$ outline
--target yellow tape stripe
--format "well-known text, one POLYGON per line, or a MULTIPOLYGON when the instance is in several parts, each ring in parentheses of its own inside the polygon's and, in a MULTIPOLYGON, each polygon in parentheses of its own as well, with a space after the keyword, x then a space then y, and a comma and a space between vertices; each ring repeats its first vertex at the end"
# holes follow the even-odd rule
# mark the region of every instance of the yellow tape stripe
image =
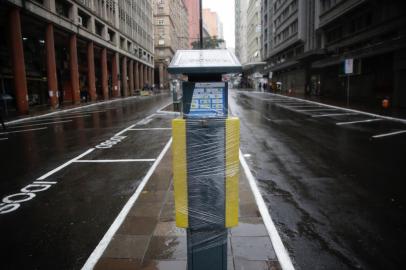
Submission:
POLYGON ((183 119, 175 119, 172 121, 173 143, 172 145, 173 157, 174 190, 175 207, 176 219, 176 226, 183 228, 188 228, 188 207, 187 184, 187 172, 186 149, 186 121, 183 119))
POLYGON ((239 172, 239 155, 240 133, 240 123, 238 118, 228 118, 226 121, 226 195, 226 228, 234 227, 238 225, 239 192, 238 188, 239 172))

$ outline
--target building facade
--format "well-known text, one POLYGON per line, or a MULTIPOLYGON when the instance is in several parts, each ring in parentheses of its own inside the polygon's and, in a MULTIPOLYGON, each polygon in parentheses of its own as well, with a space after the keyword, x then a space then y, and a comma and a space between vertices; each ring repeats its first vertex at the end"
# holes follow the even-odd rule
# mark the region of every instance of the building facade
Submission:
POLYGON ((189 48, 192 48, 192 43, 199 40, 200 36, 199 23, 200 12, 199 11, 199 0, 184 0, 188 13, 188 23, 189 43, 188 41, 189 48))
POLYGON ((406 2, 397 0, 393 1, 361 0, 346 0, 336 1, 318 0, 315 7, 316 14, 315 25, 316 30, 319 34, 321 48, 325 49, 326 57, 312 63, 312 70, 313 76, 319 78, 321 94, 336 97, 343 97, 347 79, 344 73, 343 63, 344 59, 354 59, 354 73, 350 76, 351 100, 364 104, 373 105, 379 108, 383 98, 389 98, 393 107, 406 108, 406 47, 406 2))
POLYGON ((0 40, 0 75, 2 95, 11 100, 7 105, 8 112, 27 113, 36 106, 50 106, 54 109, 65 103, 78 103, 84 100, 108 99, 114 97, 132 95, 134 90, 141 88, 144 83, 153 81, 153 15, 150 1, 87 0, 81 1, 59 0, 46 0, 20 1, 1 1, 0 6, 0 32, 5 38, 0 40))
POLYGON ((310 73, 310 61, 319 54, 316 44, 316 35, 314 26, 315 14, 314 16, 315 4, 314 0, 303 1, 293 0, 262 0, 262 23, 263 27, 261 40, 263 59, 268 62, 264 70, 264 74, 271 77, 281 83, 283 89, 287 91, 304 92, 305 88, 309 81, 310 73))
POLYGON ((167 72, 167 68, 177 50, 182 49, 189 49, 188 18, 187 8, 183 0, 157 0, 154 5, 155 40, 155 84, 159 86, 159 88, 168 88, 171 77, 167 72))
POLYGON ((261 35, 261 39, 263 59, 267 62, 264 73, 268 75, 271 80, 280 84, 282 91, 288 91, 333 97, 339 99, 345 99, 348 80, 352 90, 350 94, 351 100, 357 103, 379 107, 382 99, 387 96, 395 107, 406 107, 406 92, 401 86, 405 84, 406 44, 406 2, 397 0, 386 2, 374 0, 311 0, 307 1, 287 0, 262 0, 261 17, 263 29, 261 35), (354 59, 354 71, 349 78, 344 72, 344 59, 354 59))
MULTIPOLYGON (((210 37, 217 37, 218 39, 222 39, 224 40, 223 29, 223 25, 217 13, 217 12, 212 11, 209 9, 203 9, 202 13, 203 15, 203 24, 204 28, 206 28, 210 37)), ((226 48, 226 42, 224 41, 224 42, 220 44, 220 48, 226 48)))
POLYGON ((248 23, 247 18, 247 14, 248 4, 249 0, 235 0, 235 53, 241 64, 247 63, 247 25, 248 23))
POLYGON ((248 22, 247 29, 247 57, 248 63, 253 63, 258 62, 262 60, 260 49, 261 45, 260 43, 261 31, 260 8, 260 0, 250 0, 247 12, 247 18, 248 22))

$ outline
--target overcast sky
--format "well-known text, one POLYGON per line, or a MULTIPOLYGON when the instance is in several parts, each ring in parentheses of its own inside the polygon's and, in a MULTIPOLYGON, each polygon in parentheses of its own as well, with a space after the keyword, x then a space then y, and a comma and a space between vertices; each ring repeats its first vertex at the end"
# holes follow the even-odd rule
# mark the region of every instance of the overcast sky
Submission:
POLYGON ((202 0, 203 8, 209 8, 214 11, 219 15, 220 19, 223 24, 224 38, 226 40, 226 44, 228 48, 235 48, 234 29, 234 0, 202 0))

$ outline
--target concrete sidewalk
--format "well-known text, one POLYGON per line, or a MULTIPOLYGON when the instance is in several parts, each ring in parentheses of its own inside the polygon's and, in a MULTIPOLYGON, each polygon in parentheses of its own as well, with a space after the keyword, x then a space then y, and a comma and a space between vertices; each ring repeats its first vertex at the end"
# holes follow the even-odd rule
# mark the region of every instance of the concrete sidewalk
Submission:
MULTIPOLYGON (((187 268, 186 230, 175 227, 175 220, 172 175, 172 155, 170 149, 158 166, 122 224, 114 236, 94 268, 98 270, 126 270, 149 269, 182 270, 187 268)), ((239 204, 240 214, 240 222, 238 227, 229 230, 228 243, 228 269, 233 270, 252 269, 259 270, 263 269, 274 270, 281 269, 267 231, 264 225, 254 197, 243 170, 241 170, 239 183, 240 191, 240 200, 239 204)))

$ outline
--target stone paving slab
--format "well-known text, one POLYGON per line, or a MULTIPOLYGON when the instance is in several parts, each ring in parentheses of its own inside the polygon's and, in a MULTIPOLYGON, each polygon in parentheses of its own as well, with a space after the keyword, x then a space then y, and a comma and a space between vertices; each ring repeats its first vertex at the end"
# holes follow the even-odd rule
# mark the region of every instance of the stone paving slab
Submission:
MULTIPOLYGON (((94 269, 99 270, 156 270, 160 269, 171 270, 187 270, 187 251, 186 230, 176 227, 175 220, 172 179, 172 158, 171 151, 168 151, 150 179, 121 226, 96 265, 94 269)), ((261 217, 252 192, 243 171, 241 169, 239 186, 240 190, 240 211, 239 226, 229 230, 228 237, 228 270, 245 270, 249 269, 260 270, 281 270, 268 234, 261 217)))

